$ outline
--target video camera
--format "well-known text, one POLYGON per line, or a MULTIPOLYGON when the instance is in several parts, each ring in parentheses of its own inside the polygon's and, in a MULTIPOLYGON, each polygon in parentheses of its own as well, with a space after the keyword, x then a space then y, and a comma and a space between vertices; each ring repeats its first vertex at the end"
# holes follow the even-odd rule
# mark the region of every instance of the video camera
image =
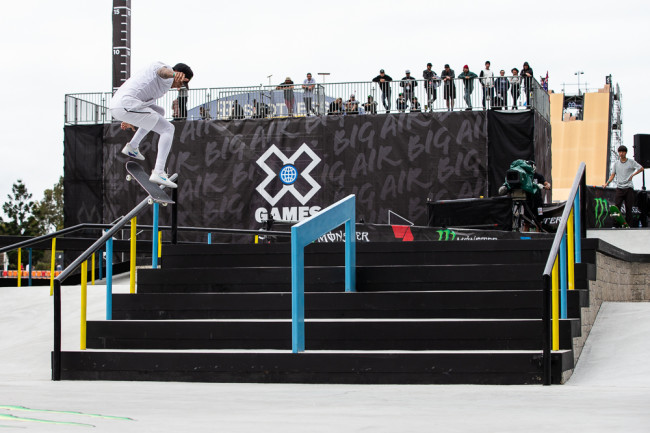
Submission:
POLYGON ((511 163, 510 167, 506 172, 505 182, 499 189, 499 194, 504 195, 510 193, 513 199, 522 200, 526 199, 526 192, 533 194, 537 193, 544 185, 538 185, 534 183, 535 164, 533 161, 528 161, 519 159, 511 163))

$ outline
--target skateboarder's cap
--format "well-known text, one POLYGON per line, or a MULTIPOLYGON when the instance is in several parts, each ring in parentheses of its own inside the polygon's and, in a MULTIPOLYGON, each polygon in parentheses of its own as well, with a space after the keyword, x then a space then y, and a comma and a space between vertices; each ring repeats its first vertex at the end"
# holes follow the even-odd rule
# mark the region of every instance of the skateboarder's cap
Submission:
POLYGON ((185 83, 185 87, 189 89, 188 83, 190 82, 193 77, 193 72, 191 68, 187 65, 183 63, 177 63, 173 68, 174 71, 178 72, 182 72, 188 80, 189 81, 185 83))

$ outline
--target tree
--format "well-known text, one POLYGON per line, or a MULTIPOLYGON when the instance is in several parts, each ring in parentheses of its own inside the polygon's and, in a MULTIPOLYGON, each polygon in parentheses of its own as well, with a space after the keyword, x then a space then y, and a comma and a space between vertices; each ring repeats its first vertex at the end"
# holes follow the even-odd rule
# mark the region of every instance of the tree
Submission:
POLYGON ((46 189, 44 192, 44 198, 36 205, 35 216, 39 221, 44 233, 48 233, 60 230, 64 228, 63 208, 63 176, 61 176, 57 184, 54 185, 52 189, 46 189))
POLYGON ((35 202, 31 200, 32 196, 28 191, 22 180, 18 179, 12 186, 12 193, 7 196, 9 200, 3 204, 2 209, 9 220, 4 222, 1 228, 2 234, 7 235, 36 236, 43 234, 44 230, 39 224, 38 220, 35 215, 35 211, 37 206, 35 202))

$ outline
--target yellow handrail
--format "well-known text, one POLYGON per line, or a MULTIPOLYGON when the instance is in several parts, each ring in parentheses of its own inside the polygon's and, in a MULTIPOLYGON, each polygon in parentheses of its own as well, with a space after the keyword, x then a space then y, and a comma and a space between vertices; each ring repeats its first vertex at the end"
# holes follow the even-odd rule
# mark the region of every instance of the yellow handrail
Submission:
POLYGON ((56 237, 52 238, 51 255, 51 261, 50 282, 50 296, 53 296, 55 273, 56 251, 56 237))
POLYGON ((136 268, 136 239, 137 231, 136 227, 137 221, 137 217, 133 217, 131 220, 131 227, 130 250, 130 293, 133 294, 135 293, 135 282, 136 274, 135 276, 136 268))
POLYGON ((559 270, 559 257, 556 257, 552 271, 552 308, 551 306, 552 314, 552 350, 559 350, 559 318, 560 314, 559 297, 559 276, 558 278, 559 270))
POLYGON ((17 287, 21 287, 22 273, 21 265, 22 261, 22 253, 21 248, 18 248, 17 253, 18 253, 17 262, 17 287))
POLYGON ((87 266, 88 262, 84 261, 81 265, 81 302, 80 325, 80 350, 86 350, 86 339, 87 307, 87 266))

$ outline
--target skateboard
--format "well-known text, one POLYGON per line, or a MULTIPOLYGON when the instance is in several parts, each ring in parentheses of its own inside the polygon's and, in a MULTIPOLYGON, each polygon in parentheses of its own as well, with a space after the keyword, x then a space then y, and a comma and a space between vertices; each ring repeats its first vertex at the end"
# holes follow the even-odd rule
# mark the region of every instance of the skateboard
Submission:
POLYGON ((620 227, 625 228, 629 228, 629 226, 626 221, 624 217, 622 216, 620 211, 617 206, 613 205, 612 204, 609 208, 609 214, 620 227))
POLYGON ((130 181, 134 178, 140 186, 149 194, 149 204, 158 203, 165 205, 170 203, 173 204, 174 202, 164 191, 161 186, 150 181, 149 176, 142 167, 142 166, 133 161, 128 161, 126 164, 126 169, 128 173, 125 180, 130 181))

